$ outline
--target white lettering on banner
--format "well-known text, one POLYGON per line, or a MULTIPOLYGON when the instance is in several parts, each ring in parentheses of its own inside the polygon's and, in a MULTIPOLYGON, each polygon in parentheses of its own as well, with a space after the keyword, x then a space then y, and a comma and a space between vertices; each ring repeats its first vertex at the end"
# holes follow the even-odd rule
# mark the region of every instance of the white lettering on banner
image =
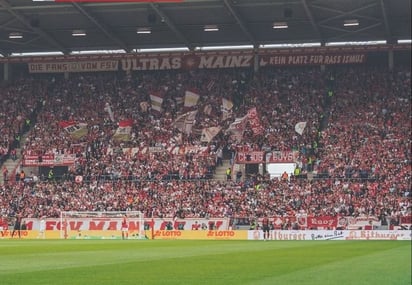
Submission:
MULTIPOLYGON (((376 51, 400 51, 402 50, 411 51, 411 44, 392 44, 390 45, 356 46, 324 47, 290 48, 277 48, 260 50, 258 56, 262 59, 260 66, 264 66, 269 63, 269 59, 272 58, 271 64, 286 64, 287 57, 293 55, 302 56, 309 56, 309 64, 324 64, 325 59, 323 55, 337 55, 342 56, 341 63, 357 63, 364 62, 366 58, 362 58, 366 53, 376 51), (316 60, 313 56, 318 57, 316 60)), ((116 60, 121 60, 131 58, 139 58, 144 57, 140 54, 119 53, 115 54, 104 54, 82 55, 46 56, 33 56, 11 57, 0 57, 0 63, 5 62, 13 63, 44 62, 87 61, 116 60)), ((167 53, 152 53, 145 58, 154 57, 159 57, 174 56, 178 58, 208 55, 242 55, 253 56, 253 51, 245 50, 239 51, 218 51, 189 53, 185 52, 167 53)))
POLYGON ((205 68, 225 68, 246 67, 250 67, 252 64, 253 55, 242 55, 238 56, 232 55, 220 55, 218 56, 201 56, 200 58, 200 62, 198 68, 202 69, 205 68))
POLYGON ((271 239, 276 240, 306 240, 306 233, 301 231, 285 231, 287 232, 279 231, 273 231, 269 234, 271 235, 271 239))
MULTIPOLYGON (((229 229, 229 220, 216 218, 208 219, 197 219, 191 218, 182 220, 164 219, 154 219, 146 218, 143 223, 154 230, 154 237, 169 239, 182 239, 185 232, 198 231, 204 231, 204 239, 231 239, 237 236, 237 232, 247 232, 245 237, 249 240, 263 240, 263 230, 253 230, 241 231, 229 229), (163 226, 168 223, 173 227, 168 230, 163 226), (206 226, 211 226, 213 223, 213 229, 209 228, 202 230, 206 226)), ((412 240, 412 230, 271 230, 269 239, 274 240, 306 240, 310 241, 341 240, 412 240)), ((30 218, 24 219, 27 226, 27 231, 38 231, 41 227, 47 231, 60 231, 62 228, 72 232, 91 231, 121 231, 122 218, 76 218, 61 220, 56 218, 50 219, 46 219, 43 223, 40 219, 30 218)), ((128 230, 131 232, 142 230, 141 225, 137 219, 129 219, 128 230)))
POLYGON ((287 60, 286 62, 286 56, 273 56, 275 57, 270 57, 270 65, 282 65, 286 64, 287 60))
MULTIPOLYGON (((311 240, 315 241, 328 240, 412 240, 412 230, 378 230, 380 231, 366 230, 326 230, 271 230, 270 233, 269 239, 274 240, 311 240)), ((248 240, 263 240, 263 230, 248 230, 248 240)))
POLYGON ((180 237, 181 235, 181 231, 177 230, 156 230, 154 233, 154 237, 164 237, 173 238, 180 237))
POLYGON ((181 57, 156 57, 154 58, 132 58, 122 59, 121 62, 122 70, 126 71, 133 70, 161 70, 180 69, 182 64, 181 63, 181 57))
POLYGON ((309 58, 308 56, 300 55, 298 56, 288 56, 288 64, 291 65, 299 65, 308 64, 308 60, 309 58))
POLYGON ((46 155, 40 155, 42 156, 34 155, 24 155, 23 161, 22 162, 23 166, 62 166, 62 165, 66 166, 73 165, 75 162, 75 155, 73 154, 56 155, 48 154, 46 155))
POLYGON ((336 230, 332 231, 328 230, 329 231, 318 231, 314 232, 310 235, 312 240, 327 240, 342 239, 344 238, 344 234, 343 231, 340 231, 336 230))
MULTIPOLYGON (((229 219, 223 218, 197 219, 191 218, 187 218, 183 220, 163 219, 157 218, 153 220, 148 218, 144 220, 144 224, 152 225, 154 221, 154 230, 166 230, 167 224, 171 223, 174 230, 191 230, 193 225, 202 225, 202 224, 208 228, 212 225, 214 230, 227 230, 229 226, 229 219)), ((120 230, 121 228, 122 218, 103 218, 99 219, 95 218, 67 218, 63 223, 68 226, 68 230, 73 230, 77 231, 84 230, 120 230)), ((46 230, 61 230, 61 220, 56 218, 51 218, 45 220, 46 230)), ((28 230, 40 230, 40 219, 30 218, 25 219, 28 230)), ((139 230, 140 225, 138 219, 129 218, 129 230, 139 230)))
POLYGON ((234 231, 230 230, 225 231, 209 230, 207 236, 210 237, 233 237, 235 235, 234 231))
POLYGON ((296 151, 272 151, 274 152, 270 152, 266 153, 266 163, 281 163, 288 162, 292 163, 297 161, 296 160, 298 157, 299 153, 296 151))
POLYGON ((318 217, 307 217, 307 224, 309 228, 316 227, 324 227, 333 228, 337 226, 337 221, 338 223, 337 217, 331 216, 322 216, 318 217))
POLYGON ((264 152, 258 151, 254 151, 252 152, 238 152, 236 158, 236 162, 239 163, 243 164, 248 163, 263 163, 264 161, 264 152))
POLYGON ((85 72, 108 71, 117 71, 119 67, 118 66, 118 60, 107 60, 105 61, 95 61, 73 62, 58 62, 36 63, 29 63, 28 65, 30 73, 52 73, 75 72, 85 72))
MULTIPOLYGON (((118 71, 118 70, 129 71, 162 70, 191 69, 241 68, 253 66, 254 58, 254 54, 245 51, 240 53, 231 52, 215 54, 181 54, 170 56, 160 54, 132 56, 133 55, 114 56, 109 57, 97 56, 73 57, 52 57, 42 59, 50 61, 44 62, 38 58, 29 58, 28 68, 30 73, 48 73, 81 72, 118 71)), ((332 53, 328 55, 316 54, 308 52, 307 54, 291 55, 260 55, 259 65, 263 67, 269 65, 292 65, 347 64, 364 63, 366 60, 366 53, 336 54, 332 53)))
POLYGON ((348 231, 348 236, 345 238, 348 240, 411 240, 411 235, 412 235, 410 230, 406 231, 394 230, 385 231, 371 230, 351 230, 353 231, 348 231))
POLYGON ((316 54, 309 54, 297 55, 281 55, 267 56, 263 55, 259 61, 260 66, 275 65, 318 65, 347 64, 358 64, 366 62, 366 54, 362 53, 348 54, 332 54, 328 55, 316 54))

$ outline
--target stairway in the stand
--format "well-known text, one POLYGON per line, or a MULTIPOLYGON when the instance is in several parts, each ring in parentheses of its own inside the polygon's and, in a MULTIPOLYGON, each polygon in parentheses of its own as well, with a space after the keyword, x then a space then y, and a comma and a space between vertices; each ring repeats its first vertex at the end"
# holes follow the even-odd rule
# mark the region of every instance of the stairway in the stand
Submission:
POLYGON ((217 180, 221 180, 222 181, 226 180, 226 172, 227 168, 231 167, 230 160, 223 160, 223 165, 221 166, 217 166, 215 170, 215 175, 214 173, 213 179, 217 180))

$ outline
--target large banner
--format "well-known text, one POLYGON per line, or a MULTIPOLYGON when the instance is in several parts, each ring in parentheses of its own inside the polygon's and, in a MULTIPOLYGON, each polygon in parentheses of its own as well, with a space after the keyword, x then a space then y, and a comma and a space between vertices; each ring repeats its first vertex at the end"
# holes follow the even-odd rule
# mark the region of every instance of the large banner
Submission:
MULTIPOLYGON (((381 230, 379 231, 371 230, 300 230, 270 230, 269 240, 309 240, 315 241, 326 240, 411 240, 412 230, 381 230)), ((250 230, 248 233, 248 240, 263 240, 263 230, 250 230)))
POLYGON ((322 65, 347 64, 361 64, 366 62, 368 53, 376 51, 403 50, 409 50, 411 45, 384 45, 380 46, 336 47, 292 48, 269 49, 261 50, 256 53, 252 50, 232 51, 197 52, 188 52, 137 54, 80 55, 60 56, 18 57, 0 58, 0 62, 19 63, 27 63, 29 72, 34 73, 92 72, 107 71, 133 71, 156 70, 177 70, 184 69, 188 70, 201 69, 236 68, 250 68, 255 66, 255 59, 257 55, 258 60, 256 64, 261 67, 270 66, 322 65))
MULTIPOLYGON (((378 240, 401 241, 412 241, 412 230, 380 230, 382 231, 369 230, 271 230, 269 234, 269 240, 274 241, 328 241, 335 240, 339 241, 356 240, 378 240)), ((260 241, 264 239, 262 230, 193 230, 173 230, 154 230, 156 231, 146 230, 142 231, 130 230, 128 239, 138 239, 142 238, 147 239, 174 240, 255 240, 260 241)), ((121 239, 121 230, 85 230, 83 231, 73 231, 67 234, 66 239, 76 239, 81 240, 86 239, 121 239)), ((57 239, 62 238, 60 230, 47 230, 43 231, 35 230, 23 230, 21 233, 21 239, 57 239)), ((11 230, 4 230, 0 238, 11 238, 11 230)), ((14 234, 14 239, 19 239, 18 235, 14 234)))
MULTIPOLYGON (((65 62, 64 61, 46 62, 28 62, 28 68, 30 73, 53 73, 76 72, 89 72, 112 71, 142 71, 149 70, 208 69, 229 68, 252 67, 254 63, 254 56, 252 52, 246 52, 242 55, 233 55, 229 54, 215 55, 199 55, 177 56, 170 57, 166 56, 135 58, 128 58, 117 61, 112 60, 106 61, 65 62)), ((326 55, 315 53, 311 53, 299 55, 261 55, 258 64, 260 67, 271 66, 287 66, 312 65, 360 64, 365 63, 367 58, 367 53, 362 52, 348 54, 338 53, 326 55)))
MULTIPOLYGON (((42 222, 40 219, 30 218, 24 219, 28 230, 39 230, 43 227, 47 230, 59 230, 63 229, 62 225, 65 226, 68 231, 103 231, 105 230, 120 231, 121 229, 122 218, 112 218, 107 217, 103 218, 68 218, 62 221, 58 218, 44 219, 44 226, 42 226, 42 222)), ((145 225, 160 231, 169 229, 176 230, 208 229, 213 230, 229 230, 229 219, 225 218, 195 219, 187 218, 189 219, 162 219, 158 218, 154 219, 146 218, 144 221, 145 225)), ((136 231, 140 230, 139 218, 128 218, 129 230, 136 231)))
MULTIPOLYGON (((269 220, 275 226, 270 231, 270 240, 381 240, 411 240, 412 232, 410 227, 398 227, 387 230, 378 230, 374 227, 366 228, 366 224, 355 228, 349 227, 342 227, 341 220, 346 219, 351 220, 350 223, 355 223, 356 218, 323 216, 319 217, 294 217, 274 217, 269 220), (299 225, 299 230, 283 229, 284 224, 295 223, 299 225)), ((263 240, 263 232, 260 227, 254 230, 239 230, 236 225, 232 226, 229 218, 214 218, 204 219, 188 218, 184 219, 160 218, 145 218, 142 225, 138 218, 128 218, 128 232, 130 238, 169 239, 223 239, 234 240, 238 239, 245 240, 263 240)), ((55 238, 78 239, 117 239, 121 238, 122 218, 103 217, 99 218, 73 218, 64 219, 54 218, 43 219, 29 218, 24 219, 26 230, 21 231, 21 238, 55 238)), ((0 238, 10 238, 11 228, 2 231, 0 238)), ((372 217, 359 218, 358 223, 363 223, 366 218, 371 223, 378 222, 372 217)), ((260 219, 257 223, 262 224, 260 219)))
POLYGON ((182 69, 190 70, 197 69, 230 68, 251 67, 255 66, 255 60, 258 59, 256 63, 259 67, 273 66, 320 65, 349 64, 361 64, 366 62, 368 53, 373 52, 380 52, 410 50, 411 44, 398 44, 394 45, 350 46, 330 47, 281 48, 267 49, 262 49, 257 52, 250 50, 194 52, 150 53, 77 55, 54 56, 0 57, 0 63, 27 63, 29 72, 34 73, 92 72, 105 71, 175 70, 182 69))
POLYGON ((247 240, 247 231, 231 230, 192 230, 186 231, 176 230, 172 231, 162 230, 158 230, 153 233, 152 239, 171 239, 188 240, 188 239, 192 240, 196 239, 201 240, 247 240))
POLYGON ((266 153, 262 151, 240 151, 236 153, 236 163, 240 164, 244 164, 273 163, 295 163, 299 155, 298 151, 275 151, 266 153))
POLYGON ((44 155, 24 155, 22 162, 23 167, 24 166, 69 166, 74 164, 75 162, 76 156, 73 154, 61 154, 57 155, 51 154, 46 154, 44 155))
MULTIPOLYGON (((247 57, 231 57, 224 58, 215 56, 228 55, 255 55, 254 51, 250 50, 235 50, 231 51, 186 52, 154 53, 124 53, 102 54, 63 55, 29 56, 13 56, 0 58, 0 63, 6 62, 13 63, 32 63, 55 62, 95 62, 100 61, 110 63, 114 61, 128 60, 127 64, 133 63, 133 59, 139 59, 139 62, 148 68, 157 69, 178 69, 182 64, 182 60, 184 57, 186 65, 200 66, 210 66, 210 63, 217 65, 215 61, 221 65, 242 65, 241 59, 244 60, 243 65, 247 65, 244 63, 251 60, 247 57), (195 56, 198 62, 193 62, 192 56, 195 56), (207 57, 210 55, 214 57, 207 57)), ((281 56, 294 55, 329 55, 350 55, 363 54, 371 52, 377 52, 398 51, 411 50, 411 44, 408 43, 404 44, 369 45, 335 46, 312 47, 276 48, 259 49, 257 54, 262 57, 266 56, 283 55, 281 56)))

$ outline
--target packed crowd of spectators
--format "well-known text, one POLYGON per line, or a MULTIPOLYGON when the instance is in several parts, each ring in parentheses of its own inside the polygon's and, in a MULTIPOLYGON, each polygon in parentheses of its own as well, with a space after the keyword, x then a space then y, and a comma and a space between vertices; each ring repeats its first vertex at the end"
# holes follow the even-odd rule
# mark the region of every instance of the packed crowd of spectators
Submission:
POLYGON ((40 82, 33 79, 20 79, 22 80, 17 80, 12 84, 0 84, 0 99, 2 103, 0 106, 0 131, 1 135, 0 140, 0 163, 3 163, 13 149, 17 148, 22 135, 28 130, 33 120, 33 113, 38 106, 39 100, 45 92, 45 82, 40 82))
POLYGON ((410 125, 411 109, 410 68, 389 71, 384 68, 350 66, 329 68, 323 73, 319 67, 264 69, 256 74, 249 70, 221 70, 144 72, 122 75, 112 73, 73 75, 67 80, 57 77, 45 80, 23 79, 13 83, 0 92, 2 98, 10 100, 2 109, 1 129, 10 134, 3 139, 8 143, 29 116, 36 110, 35 124, 30 127, 23 152, 39 155, 50 153, 76 153, 76 162, 69 170, 65 179, 42 180, 29 182, 5 183, 0 191, 0 214, 12 216, 19 212, 28 217, 58 217, 61 210, 88 211, 137 210, 159 217, 247 217, 309 215, 368 215, 397 217, 411 214, 411 156, 410 125), (298 166, 303 174, 314 174, 314 179, 272 179, 266 175, 244 175, 241 181, 219 181, 211 179, 216 168, 216 150, 222 147, 229 158, 240 147, 246 145, 255 150, 299 150, 298 166), (245 115, 251 107, 256 107, 264 130, 263 134, 256 134, 247 126, 241 143, 222 130, 210 143, 201 142, 199 132, 203 127, 221 126, 224 131, 237 118, 245 115), (192 133, 176 139, 179 133, 173 126, 174 120, 186 111, 181 102, 185 90, 197 90, 201 96, 196 108, 198 112, 192 133), (160 146, 166 149, 171 145, 188 146, 204 145, 207 150, 200 155, 196 153, 174 154, 169 152, 132 154, 121 150, 127 147, 139 148, 160 146), (62 121, 74 121, 88 124, 88 135, 75 140, 58 125, 62 121), (113 137, 118 122, 125 119, 133 119, 131 141, 115 141, 113 137), (222 120, 221 98, 232 100, 234 104, 232 115, 226 120, 222 120), (150 106, 150 96, 153 92, 163 97, 163 112, 155 112, 150 106), (300 121, 308 122, 303 135, 296 134, 293 126, 300 121), (83 182, 75 181, 76 176, 84 177, 83 182), (108 105, 115 119, 109 118, 108 105))

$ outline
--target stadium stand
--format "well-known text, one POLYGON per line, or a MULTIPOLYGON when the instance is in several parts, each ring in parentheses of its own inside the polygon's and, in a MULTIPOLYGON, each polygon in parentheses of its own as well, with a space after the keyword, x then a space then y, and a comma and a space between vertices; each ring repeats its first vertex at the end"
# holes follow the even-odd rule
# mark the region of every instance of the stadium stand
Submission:
MULTIPOLYGON (((4 111, 2 127, 9 136, 4 138, 3 146, 11 151, 15 145, 15 135, 28 131, 22 150, 23 157, 29 155, 42 156, 64 154, 75 154, 75 163, 60 175, 52 177, 39 173, 26 173, 25 179, 9 179, 2 185, 0 198, 2 215, 12 216, 21 211, 25 217, 58 217, 61 210, 92 211, 139 210, 156 217, 229 217, 244 218, 270 216, 322 215, 333 216, 378 216, 385 223, 399 225, 400 217, 411 215, 410 168, 410 69, 402 67, 392 72, 383 67, 342 66, 323 72, 317 67, 281 68, 265 68, 257 75, 243 69, 181 72, 143 72, 126 76, 104 73, 74 75, 67 79, 54 77, 50 80, 29 77, 13 82, 0 92, 4 100, 10 100, 4 111), (246 146, 258 150, 299 150, 299 167, 303 174, 313 174, 313 180, 303 176, 293 177, 285 181, 256 173, 247 175, 240 181, 226 181, 213 179, 216 166, 216 150, 222 146, 228 159, 238 148, 246 146), (265 132, 255 135, 247 125, 243 142, 239 144, 222 131, 209 143, 199 142, 201 128, 220 126, 224 129, 229 127, 231 120, 221 121, 220 101, 224 97, 234 101, 234 110, 231 119, 243 116, 252 107, 256 107, 265 132), (192 133, 180 135, 174 123, 179 115, 194 109, 198 110, 192 133), (111 120, 106 102, 119 121, 129 119, 133 121, 131 140, 115 140, 117 124, 111 120), (76 137, 62 128, 61 122, 87 123, 87 133, 76 137), (185 90, 199 90, 200 98, 195 107, 184 107, 185 90), (164 113, 155 111, 150 103, 150 95, 162 93, 164 113), (294 131, 295 117, 307 121, 307 130, 301 138, 294 131), (176 146, 193 150, 185 153, 170 149, 176 146), (33 123, 24 129, 25 118, 30 118, 33 123), (148 147, 159 148, 159 152, 150 152, 148 147), (204 145, 201 152, 192 146, 204 145), (121 150, 126 148, 135 152, 121 150)), ((29 169, 20 164, 16 169, 17 174, 29 169)))
POLYGON ((6 20, 0 26, 0 136, 0 217, 58 218, 61 211, 143 211, 146 217, 165 218, 193 218, 228 217, 231 223, 248 226, 265 216, 294 218, 275 225, 284 229, 295 229, 298 217, 376 217, 381 226, 411 224, 411 88, 410 1, 336 1, 241 1, 187 0, 180 3, 138 3, 115 1, 108 3, 42 3, 0 0, 0 16, 6 20), (266 154, 276 153, 293 155, 286 161, 297 164, 293 172, 283 169, 273 177, 265 167, 266 154), (180 50, 152 52, 146 49, 172 47, 180 50), (213 26, 205 25, 205 19, 222 24, 213 26), (350 45, 336 46, 336 41, 347 41, 350 45), (48 54, 31 56, 27 52, 48 54), (239 163, 239 155, 244 155, 244 161, 239 163), (237 49, 224 49, 226 44, 237 49))

